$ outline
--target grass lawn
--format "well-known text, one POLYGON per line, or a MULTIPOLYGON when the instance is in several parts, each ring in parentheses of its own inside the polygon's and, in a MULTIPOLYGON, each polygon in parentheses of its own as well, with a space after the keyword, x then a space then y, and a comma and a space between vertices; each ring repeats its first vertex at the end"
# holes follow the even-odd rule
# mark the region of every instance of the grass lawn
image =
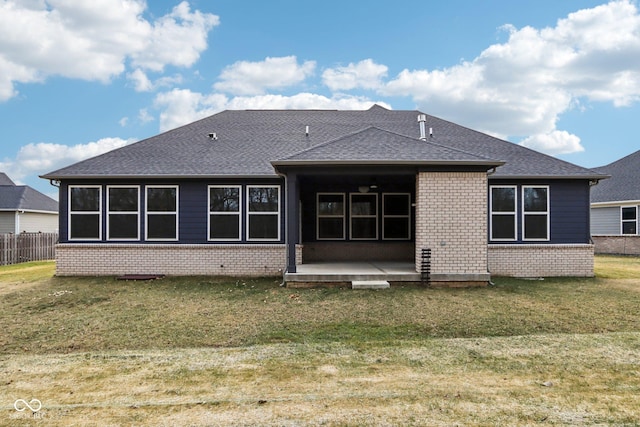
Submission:
POLYGON ((142 282, 117 281, 113 278, 53 278, 53 263, 32 263, 0 268, 0 425, 314 425, 337 426, 384 425, 640 425, 640 257, 596 257, 596 278, 528 280, 497 278, 493 287, 466 289, 427 289, 411 286, 379 291, 354 291, 346 289, 288 289, 279 287, 280 279, 171 278, 142 282), (43 405, 38 412, 15 410, 16 399, 38 399, 43 405))

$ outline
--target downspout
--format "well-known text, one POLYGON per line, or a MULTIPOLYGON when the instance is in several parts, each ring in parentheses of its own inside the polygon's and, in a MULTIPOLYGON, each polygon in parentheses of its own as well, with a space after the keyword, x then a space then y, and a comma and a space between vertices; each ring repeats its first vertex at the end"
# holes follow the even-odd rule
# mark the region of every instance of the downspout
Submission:
MULTIPOLYGON (((588 208, 589 214, 588 218, 589 236, 589 241, 591 245, 595 245, 591 235, 591 206, 591 201, 590 196, 589 199, 589 210, 588 208)), ((591 195, 591 187, 598 185, 600 180, 598 179, 591 179, 589 182, 590 191, 589 192, 589 196, 591 195)))
MULTIPOLYGON (((489 176, 493 175, 496 171, 497 167, 493 166, 495 167, 493 167, 487 171, 487 176, 489 176)), ((489 272, 490 274, 489 268, 489 258, 488 249, 487 252, 487 263, 486 268, 488 273, 489 272)), ((490 275, 490 279, 488 283, 489 286, 495 286, 495 284, 491 279, 491 275, 490 275)), ((489 219, 491 218, 487 218, 487 221, 491 220, 489 219)), ((488 194, 487 192, 487 196, 488 198, 488 194)), ((487 246, 488 248, 488 244, 487 242, 487 246)))

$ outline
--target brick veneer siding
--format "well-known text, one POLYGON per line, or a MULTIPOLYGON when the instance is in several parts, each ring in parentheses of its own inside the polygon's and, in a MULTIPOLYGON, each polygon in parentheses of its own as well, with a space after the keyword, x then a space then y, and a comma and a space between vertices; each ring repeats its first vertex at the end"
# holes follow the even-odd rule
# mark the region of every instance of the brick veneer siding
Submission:
POLYGON ((420 271, 421 248, 432 248, 431 272, 437 274, 446 274, 453 278, 487 273, 487 174, 483 172, 419 172, 416 182, 416 270, 420 271))
MULTIPOLYGON (((60 276, 80 276, 138 274, 195 275, 254 276, 268 276, 281 275, 286 265, 286 245, 281 244, 237 245, 189 245, 167 244, 149 245, 139 244, 60 244, 56 248, 56 274, 60 276)), ((296 262, 300 265, 302 258, 302 246, 297 246, 296 251, 296 262)))
POLYGON ((533 244, 519 245, 496 245, 490 244, 488 248, 489 271, 492 275, 499 276, 526 277, 550 277, 559 276, 590 277, 594 276, 594 245, 588 244, 544 244, 537 245, 533 244))
POLYGON ((602 254, 638 255, 640 255, 640 236, 626 235, 601 235, 595 236, 595 235, 591 237, 595 245, 595 253, 602 254))

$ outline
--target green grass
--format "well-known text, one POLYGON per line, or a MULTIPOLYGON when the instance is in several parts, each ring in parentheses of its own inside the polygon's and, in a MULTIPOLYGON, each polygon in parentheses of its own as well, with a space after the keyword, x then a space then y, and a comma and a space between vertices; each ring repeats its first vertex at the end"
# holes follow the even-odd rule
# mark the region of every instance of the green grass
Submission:
MULTIPOLYGON (((231 280, 225 278, 175 277, 149 281, 118 281, 111 277, 77 278, 51 277, 51 265, 25 266, 24 271, 30 274, 28 281, 15 266, 9 269, 16 274, 3 275, 0 268, 0 282, 11 286, 14 281, 28 284, 18 291, 6 293, 0 301, 0 329, 4 332, 0 340, 0 353, 7 354, 180 348, 230 347, 276 343, 320 343, 337 341, 361 345, 371 341, 384 343, 398 340, 423 341, 432 338, 460 338, 541 334, 622 332, 640 330, 640 293, 624 286, 608 285, 607 279, 556 278, 537 281, 497 278, 493 287, 464 289, 426 289, 416 286, 393 288, 389 290, 357 292, 347 289, 287 289, 278 286, 279 281, 271 278, 231 280), (41 278, 34 277, 32 271, 36 266, 41 278)), ((622 267, 609 267, 612 275, 622 267)))
POLYGON ((52 425, 321 425, 333 426, 396 425, 639 425, 640 389, 640 257, 596 257, 596 278, 569 278, 534 280, 495 278, 496 287, 462 289, 428 289, 410 286, 378 291, 354 291, 346 289, 285 289, 274 278, 238 279, 203 277, 172 277, 146 282, 117 280, 107 277, 53 278, 53 263, 33 263, 0 268, 0 405, 0 425, 21 425, 39 421, 52 425), (42 400, 41 420, 26 419, 12 407, 17 398, 42 400))

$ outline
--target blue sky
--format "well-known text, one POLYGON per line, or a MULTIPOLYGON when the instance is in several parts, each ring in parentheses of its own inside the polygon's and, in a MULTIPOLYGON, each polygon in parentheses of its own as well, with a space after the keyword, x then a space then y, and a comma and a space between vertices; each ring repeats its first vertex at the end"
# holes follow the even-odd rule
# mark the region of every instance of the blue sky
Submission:
POLYGON ((374 102, 395 109, 415 109, 524 145, 586 167, 602 166, 637 150, 640 144, 635 125, 640 115, 640 14, 636 0, 597 1, 583 0, 450 0, 446 2, 326 0, 317 3, 295 0, 250 1, 104 0, 0 0, 0 169, 16 181, 53 196, 55 189, 37 176, 226 109, 265 108, 301 108, 368 109, 374 102))

